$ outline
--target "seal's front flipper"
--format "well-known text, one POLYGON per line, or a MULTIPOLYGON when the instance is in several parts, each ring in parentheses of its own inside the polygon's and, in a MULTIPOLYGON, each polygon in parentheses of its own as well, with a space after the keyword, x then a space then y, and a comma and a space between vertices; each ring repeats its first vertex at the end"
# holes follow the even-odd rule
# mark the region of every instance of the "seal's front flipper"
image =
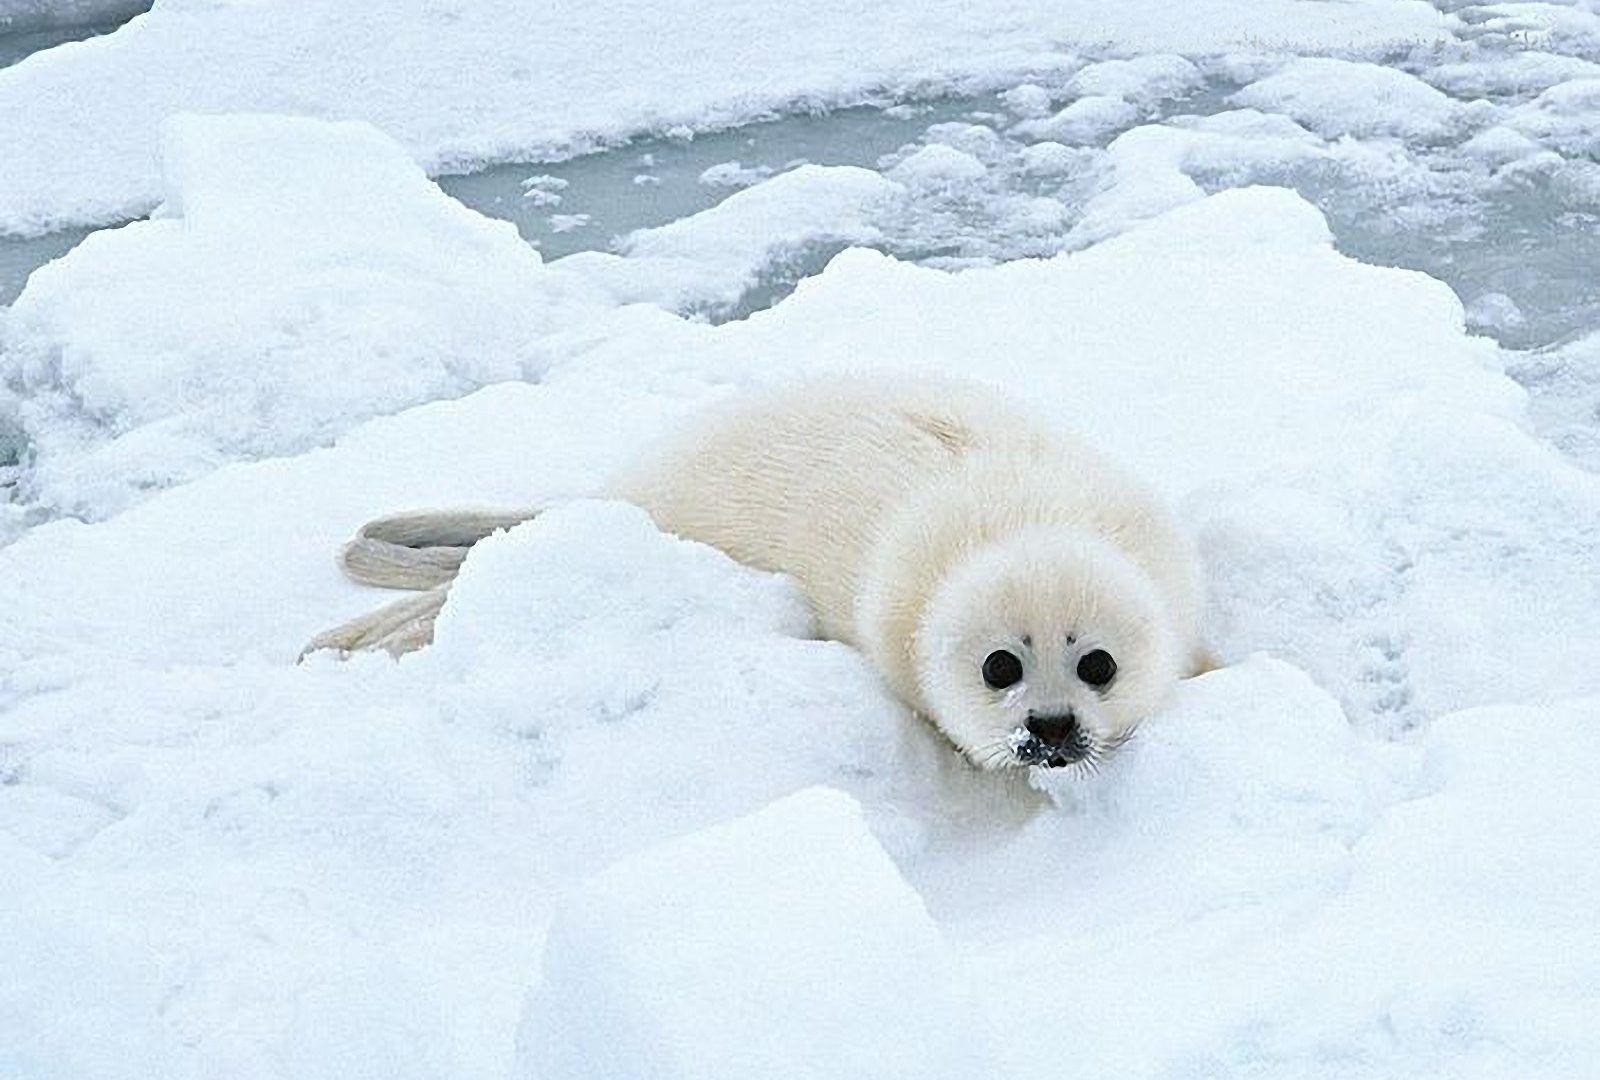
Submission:
POLYGON ((1215 671, 1225 666, 1222 660, 1206 645, 1202 644, 1197 646, 1192 655, 1189 669, 1185 677, 1193 677, 1215 671))

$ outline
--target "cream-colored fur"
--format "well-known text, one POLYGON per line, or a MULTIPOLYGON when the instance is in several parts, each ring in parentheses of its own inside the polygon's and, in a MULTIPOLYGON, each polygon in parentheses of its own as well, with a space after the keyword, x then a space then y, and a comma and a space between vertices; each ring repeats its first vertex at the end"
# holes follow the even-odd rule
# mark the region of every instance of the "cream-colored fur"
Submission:
MULTIPOLYGON (((720 409, 653 451, 605 492, 640 505, 666 531, 717 547, 750 566, 790 574, 805 591, 823 635, 857 646, 873 659, 891 686, 982 767, 1016 764, 1015 740, 1031 714, 1075 714, 1097 753, 1113 746, 1162 701, 1176 679, 1206 666, 1196 631, 1199 579, 1191 547, 1148 492, 1085 446, 991 392, 968 383, 845 379, 795 386, 720 409), (1026 678, 1003 692, 990 689, 980 675, 985 656, 1002 647, 1022 658, 1026 678), (1076 661, 1092 648, 1110 651, 1118 662, 1114 682, 1098 691, 1076 678, 1076 661)), ((344 565, 360 581, 431 590, 402 610, 365 617, 318 638, 312 648, 385 648, 397 653, 426 644, 446 587, 470 544, 493 530, 533 516, 531 511, 408 514, 371 523, 345 548, 344 565)))

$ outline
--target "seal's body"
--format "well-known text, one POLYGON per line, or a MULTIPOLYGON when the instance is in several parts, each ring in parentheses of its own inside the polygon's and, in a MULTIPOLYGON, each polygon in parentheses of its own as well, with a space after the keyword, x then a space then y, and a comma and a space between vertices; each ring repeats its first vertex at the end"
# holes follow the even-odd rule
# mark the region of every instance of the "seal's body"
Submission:
MULTIPOLYGON (((977 385, 955 382, 896 385, 881 381, 836 380, 793 387, 717 410, 619 476, 606 493, 639 504, 666 531, 712 545, 753 567, 790 574, 804 590, 823 634, 863 649, 895 689, 980 766, 1094 764, 1160 704, 1175 680, 1204 666, 1196 631, 1199 577, 1190 547, 1151 495, 1088 448, 977 385)), ((358 580, 431 591, 323 636, 312 647, 386 647, 398 653, 425 643, 449 582, 471 542, 534 513, 468 511, 409 515, 372 522, 345 550, 345 568, 358 580)))

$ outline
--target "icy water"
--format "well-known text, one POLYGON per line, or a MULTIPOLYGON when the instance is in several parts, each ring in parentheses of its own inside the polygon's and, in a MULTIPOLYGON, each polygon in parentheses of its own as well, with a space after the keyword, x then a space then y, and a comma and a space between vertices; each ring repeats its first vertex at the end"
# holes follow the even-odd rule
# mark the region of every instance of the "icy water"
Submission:
MULTIPOLYGON (((982 161, 989 171, 980 183, 916 192, 905 212, 884 225, 880 247, 900 257, 956 268, 1076 249, 1095 239, 1075 232, 1086 202, 1115 178, 1105 147, 1127 124, 1061 148, 1061 159, 1043 171, 1028 162, 1028 146, 1039 137, 1018 130, 1019 114, 997 95, 862 107, 788 117, 695 137, 640 139, 619 148, 558 162, 517 164, 439 178, 443 189, 482 213, 511 221, 550 260, 580 251, 613 249, 621 236, 689 216, 768 176, 802 163, 863 166, 888 172, 920 146, 942 142, 982 161), (1051 206, 1056 220, 1039 223, 1039 206, 1051 206)), ((1374 139, 1356 155, 1274 160, 1269 152, 1248 163, 1189 164, 1186 172, 1207 191, 1258 183, 1292 186, 1325 211, 1341 250, 1367 262, 1421 270, 1450 283, 1467 306, 1472 327, 1520 350, 1561 342, 1600 327, 1600 186, 1593 163, 1576 154, 1562 169, 1499 175, 1460 149, 1473 127, 1448 140, 1407 145, 1392 139, 1374 139)), ((0 237, 0 306, 14 301, 31 270, 71 249, 87 229, 24 239, 0 237)), ((737 317, 781 299, 799 278, 820 268, 838 247, 790 252, 738 306, 705 312, 715 318, 737 317)), ((1199 93, 1145 105, 1137 123, 1178 126, 1233 109, 1226 99, 1240 84, 1213 76, 1199 93)), ((0 62, 69 36, 88 36, 109 25, 0 36, 0 62)))
POLYGON ((34 53, 70 41, 78 40, 115 29, 116 23, 97 30, 81 27, 57 28, 9 33, 0 33, 0 68, 7 67, 34 53))
POLYGON ((56 232, 37 237, 21 238, 0 236, 0 305, 7 305, 15 300, 32 271, 66 253, 93 230, 89 229, 74 229, 56 232))
POLYGON ((64 25, 46 25, 38 21, 21 24, 0 17, 0 68, 11 66, 30 55, 68 42, 82 40, 112 32, 133 16, 149 8, 149 3, 128 3, 120 13, 124 17, 103 19, 83 23, 64 25))
POLYGON ((790 117, 727 131, 680 138, 641 140, 622 148, 548 164, 501 166, 475 173, 438 178, 442 188, 479 212, 511 221, 549 260, 583 250, 605 249, 615 237, 637 229, 657 226, 706 209, 761 177, 804 163, 873 166, 885 155, 919 139, 930 124, 992 114, 993 99, 955 99, 909 105, 866 107, 790 117), (732 164, 740 167, 740 174, 729 168, 726 180, 700 179, 706 170, 732 164), (562 185, 523 185, 531 177, 552 176, 562 185))
MULTIPOLYGON (((1191 173, 1208 191, 1254 182, 1290 185, 1327 213, 1339 249, 1363 261, 1424 271, 1449 283, 1467 304, 1479 330, 1518 350, 1547 345, 1600 325, 1600 207, 1575 206, 1556 180, 1536 175, 1496 186, 1461 177, 1462 164, 1449 145, 1429 148, 1406 175, 1364 182, 1351 169, 1325 162, 1230 176, 1191 173)), ((549 258, 607 247, 632 230, 657 226, 705 209, 739 189, 720 180, 713 168, 746 181, 802 163, 889 168, 905 149, 927 142, 971 143, 974 128, 1000 132, 1013 123, 993 96, 792 117, 691 139, 643 140, 624 148, 550 164, 501 166, 475 174, 440 177, 442 188, 484 214, 509 220, 549 258)), ((1047 178, 990 170, 999 182, 945 201, 880 245, 905 258, 985 261, 1046 254, 1076 246, 1068 237, 1008 236, 995 211, 1007 196, 1060 198, 1072 223, 1093 186, 1084 174, 1047 178)), ((1166 104, 1148 122, 1219 113, 1234 85, 1218 83, 1202 94, 1166 104)), ((787 291, 780 282, 733 315, 773 302, 787 291)), ((796 261, 807 266, 823 263, 832 250, 796 261)))
MULTIPOLYGON (((12 302, 33 270, 65 253, 92 230, 88 229, 71 229, 39 237, 21 238, 0 236, 0 307, 12 302)), ((115 31, 126 19, 72 25, 36 28, 30 27, 7 32, 7 23, 0 21, 0 68, 8 67, 35 53, 70 42, 88 39, 115 31)), ((146 8, 149 4, 130 4, 126 13, 129 18, 146 8)), ((0 440, 0 458, 4 453, 4 444, 0 440)))

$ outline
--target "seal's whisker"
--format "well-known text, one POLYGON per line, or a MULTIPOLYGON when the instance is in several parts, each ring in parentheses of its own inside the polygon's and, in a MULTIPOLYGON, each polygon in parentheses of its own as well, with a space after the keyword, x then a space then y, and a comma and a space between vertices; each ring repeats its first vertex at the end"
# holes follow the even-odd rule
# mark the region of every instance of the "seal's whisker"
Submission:
POLYGON ((1008 742, 1002 739, 975 748, 971 754, 974 761, 982 768, 987 769, 1010 754, 1010 748, 1008 742))

